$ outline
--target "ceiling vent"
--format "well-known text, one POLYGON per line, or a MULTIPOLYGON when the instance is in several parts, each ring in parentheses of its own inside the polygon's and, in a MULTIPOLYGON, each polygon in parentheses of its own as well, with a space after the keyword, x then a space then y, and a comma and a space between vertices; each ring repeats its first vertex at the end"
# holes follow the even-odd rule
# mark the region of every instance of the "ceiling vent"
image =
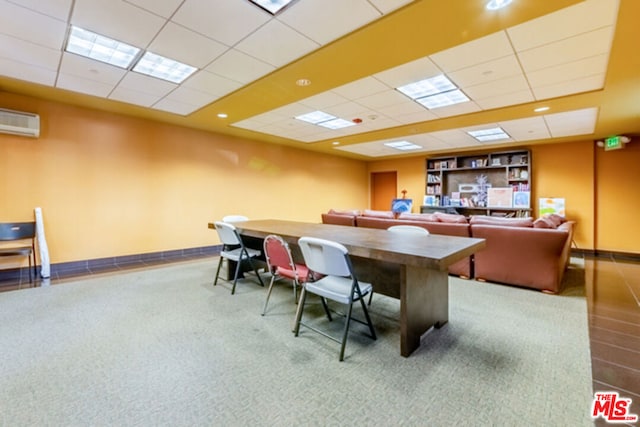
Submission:
POLYGON ((36 114, 15 111, 4 109, 0 109, 0 133, 10 134, 38 138, 40 131, 40 117, 36 114))

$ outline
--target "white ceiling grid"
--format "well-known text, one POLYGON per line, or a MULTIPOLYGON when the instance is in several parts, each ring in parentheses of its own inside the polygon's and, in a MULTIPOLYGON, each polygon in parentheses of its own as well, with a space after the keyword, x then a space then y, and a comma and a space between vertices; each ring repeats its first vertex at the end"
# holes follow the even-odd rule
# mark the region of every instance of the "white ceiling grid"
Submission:
MULTIPOLYGON (((298 0, 275 18, 246 0, 0 0, 0 68, 5 76, 182 115, 187 115, 301 57, 411 2, 407 0, 298 0), (180 86, 64 52, 64 42, 71 24, 198 67, 198 71, 180 86)), ((292 140, 305 144, 485 110, 509 106, 601 89, 604 84, 618 9, 618 0, 586 0, 575 5, 484 37, 387 70, 232 124, 237 127, 292 140), (472 100, 447 107, 429 110, 399 93, 395 87, 444 73, 472 100), (361 124, 337 130, 331 130, 299 121, 293 117, 318 109, 347 120, 362 118, 361 124)), ((487 125, 501 125, 511 137, 507 142, 593 133, 598 108, 556 114, 551 114, 487 125)), ((452 129, 427 134, 399 136, 393 140, 407 139, 423 147, 420 151, 453 149, 479 145, 477 141, 466 134, 467 129, 452 129)), ((385 146, 386 139, 336 148, 372 157, 405 153, 385 146)))
MULTIPOLYGON (((379 73, 334 89, 330 91, 233 124, 239 127, 308 143, 385 128, 531 102, 599 89, 603 87, 617 11, 617 2, 608 0, 590 0, 560 11, 379 73), (395 87, 445 73, 472 101, 429 111, 398 92, 395 87), (285 125, 289 118, 310 112, 317 109, 348 120, 356 118, 363 119, 361 124, 337 131, 315 132, 302 136, 300 129, 285 125), (314 98, 330 99, 337 94, 348 100, 341 104, 338 97, 322 106, 313 102, 314 98)), ((391 155, 405 153, 383 146, 389 139, 361 144, 356 148, 352 145, 340 149, 370 156, 391 155)), ((538 132, 533 128, 525 134, 520 133, 505 142, 532 140, 538 132)), ((478 144, 475 139, 463 138, 464 144, 449 141, 450 147, 466 147, 478 144)), ((416 134, 405 138, 420 145, 416 134)), ((433 146, 425 146, 425 151, 434 150, 433 146)), ((318 127, 304 123, 307 128, 318 127)))

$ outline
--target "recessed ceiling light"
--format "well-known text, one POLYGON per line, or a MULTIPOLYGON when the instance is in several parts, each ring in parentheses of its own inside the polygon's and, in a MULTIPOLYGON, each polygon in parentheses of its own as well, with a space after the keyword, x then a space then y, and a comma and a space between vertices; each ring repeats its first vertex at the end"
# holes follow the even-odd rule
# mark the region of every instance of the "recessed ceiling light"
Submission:
POLYGON ((392 142, 384 143, 384 145, 389 147, 392 148, 403 151, 407 151, 419 149, 424 148, 420 146, 415 144, 408 141, 394 141, 396 142, 392 142))
POLYGON ((340 142, 339 141, 335 141, 331 144, 335 146, 340 145, 340 142))
POLYGON ((222 118, 226 118, 229 116, 225 113, 220 113, 216 115, 218 116, 216 117, 222 118))
POLYGON ((132 63, 138 55, 141 49, 95 33, 83 29, 79 27, 72 26, 65 50, 85 57, 99 61, 125 69, 129 68, 132 63))
POLYGON ((513 1, 511 0, 490 0, 486 5, 486 9, 491 10, 497 10, 507 6, 508 5, 513 1))
POLYGON ((311 81, 308 79, 301 78, 296 81, 296 85, 301 86, 307 86, 311 84, 311 81))
POLYGON ((264 9, 273 15, 277 14, 279 12, 284 8, 290 4, 294 0, 249 0, 253 3, 264 9))
POLYGON ((546 106, 542 107, 539 107, 535 109, 534 108, 534 112, 541 112, 546 111, 550 109, 550 107, 546 106))
POLYGON ((510 137, 500 126, 495 128, 485 129, 473 131, 468 131, 467 133, 472 136, 477 140, 481 142, 493 141, 503 139, 509 139, 510 137))
POLYGON ((179 84, 183 82, 187 78, 197 70, 197 68, 176 61, 147 51, 137 63, 133 69, 134 71, 151 76, 179 84))

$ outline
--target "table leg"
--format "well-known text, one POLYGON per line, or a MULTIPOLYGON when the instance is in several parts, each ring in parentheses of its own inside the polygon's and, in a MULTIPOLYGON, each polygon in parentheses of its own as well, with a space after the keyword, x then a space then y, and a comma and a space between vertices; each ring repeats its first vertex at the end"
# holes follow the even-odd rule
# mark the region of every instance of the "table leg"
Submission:
POLYGON ((401 310, 400 317, 401 339, 401 355, 407 357, 420 346, 420 337, 432 326, 439 328, 448 322, 448 272, 405 265, 402 269, 401 276, 401 310))

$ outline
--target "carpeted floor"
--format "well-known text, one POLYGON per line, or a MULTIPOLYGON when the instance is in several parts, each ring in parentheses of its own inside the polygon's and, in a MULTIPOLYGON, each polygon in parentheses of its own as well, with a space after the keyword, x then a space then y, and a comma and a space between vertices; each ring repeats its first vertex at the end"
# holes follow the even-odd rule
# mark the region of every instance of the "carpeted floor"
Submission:
MULTIPOLYGON (((588 410, 592 398, 586 303, 579 286, 580 268, 575 266, 568 276, 570 283, 563 295, 553 296, 507 286, 450 278, 450 322, 442 329, 427 333, 420 349, 408 358, 399 356, 398 301, 376 294, 370 311, 379 337, 376 342, 359 333, 364 327, 355 323, 347 345, 345 362, 338 362, 338 344, 306 329, 296 339, 290 331, 295 309, 291 287, 284 282, 274 290, 266 317, 260 315, 267 290, 248 279, 240 283, 233 297, 226 282, 211 286, 217 259, 208 259, 71 281, 61 285, 0 293, 0 347, 3 351, 0 372, 0 426, 291 426, 295 425, 458 426, 569 426, 592 425, 588 410)), ((326 326, 319 303, 310 297, 308 314, 326 326)))

